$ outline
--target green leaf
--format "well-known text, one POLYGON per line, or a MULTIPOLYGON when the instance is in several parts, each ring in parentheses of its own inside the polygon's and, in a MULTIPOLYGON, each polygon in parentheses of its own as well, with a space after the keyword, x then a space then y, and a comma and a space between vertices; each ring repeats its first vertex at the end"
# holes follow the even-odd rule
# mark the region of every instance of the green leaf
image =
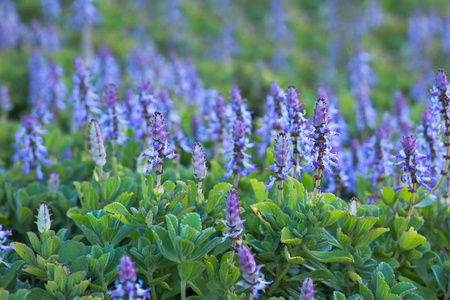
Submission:
POLYGON ((420 245, 426 241, 425 237, 417 233, 417 232, 412 226, 408 231, 403 233, 400 240, 400 248, 403 250, 410 250, 415 248, 420 245))
POLYGON ((182 281, 187 282, 193 279, 201 274, 205 267, 203 263, 198 261, 183 261, 178 264, 178 272, 182 280, 182 281))
POLYGON ((342 217, 343 217, 346 212, 347 211, 337 210, 333 210, 331 211, 326 211, 320 219, 321 222, 323 227, 327 227, 330 226, 336 222, 342 217))
POLYGON ((446 293, 446 285, 447 280, 446 279, 444 270, 441 266, 437 265, 434 265, 431 267, 435 278, 439 286, 444 293, 446 293))
POLYGON ((238 268, 231 264, 227 262, 221 264, 219 274, 221 282, 226 286, 232 286, 238 279, 240 275, 240 272, 238 268))
POLYGON ((152 228, 153 232, 160 249, 163 256, 170 260, 174 262, 179 262, 179 258, 173 246, 171 237, 170 237, 169 233, 166 229, 159 226, 156 226, 152 228))
POLYGON ((7 289, 16 279, 18 275, 24 264, 24 262, 22 261, 17 261, 13 263, 12 263, 6 270, 4 274, 2 274, 1 279, 1 287, 7 289))
POLYGON ((388 187, 384 187, 381 191, 383 199, 383 200, 387 205, 392 206, 395 202, 395 197, 394 199, 395 194, 394 190, 392 188, 388 187))
POLYGON ((326 252, 316 251, 308 251, 308 253, 321 262, 328 263, 335 262, 352 263, 353 261, 353 257, 349 252, 342 250, 335 250, 333 251, 326 252))
POLYGON ((436 196, 432 194, 431 194, 419 203, 414 205, 414 207, 416 207, 421 208, 430 206, 434 205, 437 201, 438 200, 436 196))
POLYGON ((391 288, 391 293, 395 294, 401 297, 408 293, 409 292, 414 290, 417 288, 411 283, 405 282, 401 282, 396 284, 391 288))
POLYGON ((35 251, 39 254, 41 253, 41 242, 35 233, 31 232, 27 232, 28 237, 32 246, 35 251))
POLYGON ((363 296, 365 300, 375 300, 372 292, 367 286, 362 283, 359 283, 359 293, 363 296))
POLYGON ((112 201, 113 198, 118 190, 120 186, 121 181, 119 176, 114 176, 104 181, 102 190, 103 198, 109 202, 112 201))
POLYGON ((29 247, 22 243, 16 242, 11 243, 11 245, 15 250, 18 255, 28 264, 33 266, 38 267, 37 260, 35 255, 31 249, 29 247))
POLYGON ((288 227, 284 227, 282 230, 281 235, 281 242, 285 244, 294 244, 298 245, 301 244, 302 240, 293 234, 288 227))
POLYGON ((69 240, 70 241, 63 242, 59 250, 59 257, 61 258, 62 262, 67 262, 70 260, 74 260, 79 257, 83 255, 85 250, 85 245, 82 243, 69 240))
POLYGON ((221 197, 222 199, 222 194, 216 194, 212 196, 206 201, 205 208, 205 212, 208 214, 215 210, 220 202, 221 197))
POLYGON ((64 292, 65 292, 66 288, 66 285, 69 273, 67 269, 67 267, 65 267, 62 265, 57 264, 55 265, 55 269, 54 280, 56 281, 59 291, 64 292))
POLYGON ((356 249, 363 247, 369 244, 377 238, 382 234, 390 230, 387 228, 377 228, 372 230, 360 238, 358 242, 356 243, 355 248, 356 249))
POLYGON ((288 262, 292 264, 301 264, 305 261, 304 260, 302 257, 298 256, 291 257, 288 247, 285 246, 284 251, 285 257, 288 262))
POLYGON ((194 243, 188 240, 185 240, 178 236, 176 236, 173 242, 174 244, 175 250, 178 254, 181 257, 185 257, 189 255, 194 249, 195 248, 194 243))
POLYGON ((82 203, 84 203, 88 211, 92 211, 100 209, 99 208, 99 196, 90 183, 86 182, 82 182, 81 185, 82 190, 83 194, 83 198, 82 203))
POLYGON ((181 225, 188 225, 193 228, 197 230, 197 231, 201 231, 202 229, 201 220, 200 216, 196 213, 190 213, 186 215, 185 215, 181 221, 181 225))
POLYGON ((52 255, 56 254, 59 250, 61 241, 59 237, 55 236, 51 236, 53 237, 45 237, 42 243, 42 258, 47 259, 52 255))
POLYGON ((263 182, 261 182, 256 179, 250 179, 250 182, 252 187, 255 194, 255 199, 257 203, 263 202, 266 198, 267 199, 269 193, 267 192, 265 192, 265 187, 266 188, 263 182))
POLYGON ((387 296, 389 292, 389 288, 387 284, 381 276, 379 273, 377 276, 376 288, 375 293, 376 299, 382 299, 387 296))
POLYGON ((382 276, 384 280, 389 287, 389 288, 393 287, 393 286, 395 282, 395 277, 394 273, 392 269, 387 263, 383 262, 381 262, 377 267, 376 272, 381 273, 382 276))
POLYGON ((334 291, 333 296, 333 300, 346 300, 346 299, 345 295, 340 292, 336 291, 334 291))

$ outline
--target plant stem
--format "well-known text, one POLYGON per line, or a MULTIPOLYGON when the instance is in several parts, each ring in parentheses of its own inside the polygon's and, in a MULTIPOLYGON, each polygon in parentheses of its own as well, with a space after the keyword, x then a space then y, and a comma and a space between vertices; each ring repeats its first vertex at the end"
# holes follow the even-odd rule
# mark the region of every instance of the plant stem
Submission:
POLYGON ((114 173, 117 174, 118 171, 117 166, 117 162, 116 143, 115 141, 112 142, 113 145, 113 149, 112 160, 114 173))
POLYGON ((283 189, 283 180, 280 180, 279 183, 279 188, 278 186, 279 194, 279 202, 282 208, 283 207, 285 206, 284 200, 283 189))
POLYGON ((270 287, 267 293, 268 296, 270 297, 275 291, 288 272, 291 266, 291 263, 288 263, 279 275, 276 276, 276 280, 274 282, 270 287))
POLYGON ((198 189, 197 202, 200 206, 203 202, 203 198, 202 187, 202 181, 198 181, 198 189))
MULTIPOLYGON (((414 205, 415 197, 416 193, 414 192, 413 193, 411 195, 410 205, 409 206, 409 210, 407 215, 406 226, 407 227, 406 230, 408 229, 408 225, 414 209, 414 205)), ((414 183, 412 188, 415 192, 415 185, 414 183)))
POLYGON ((186 300, 186 282, 182 281, 181 281, 181 288, 182 298, 180 299, 185 300, 186 300))
POLYGON ((317 198, 318 193, 320 185, 321 178, 322 174, 322 171, 319 167, 319 169, 316 176, 315 175, 316 179, 314 186, 314 192, 313 199, 311 200, 315 201, 317 198))
POLYGON ((232 247, 232 251, 230 256, 229 263, 232 264, 233 262, 234 255, 236 244, 236 240, 233 239, 232 247))
POLYGON ((101 185, 103 182, 103 167, 101 164, 99 167, 99 179, 101 185))
POLYGON ((234 176, 234 184, 233 184, 235 189, 237 190, 239 182, 240 176, 239 174, 235 173, 234 176))
POLYGON ((296 168, 297 166, 299 153, 295 153, 294 156, 295 163, 294 166, 295 167, 294 172, 294 177, 295 179, 299 179, 298 176, 296 168))
POLYGON ((253 300, 253 293, 254 292, 250 291, 250 295, 249 300, 253 300))
POLYGON ((162 166, 160 163, 158 166, 157 182, 157 187, 158 189, 161 184, 161 176, 162 166))

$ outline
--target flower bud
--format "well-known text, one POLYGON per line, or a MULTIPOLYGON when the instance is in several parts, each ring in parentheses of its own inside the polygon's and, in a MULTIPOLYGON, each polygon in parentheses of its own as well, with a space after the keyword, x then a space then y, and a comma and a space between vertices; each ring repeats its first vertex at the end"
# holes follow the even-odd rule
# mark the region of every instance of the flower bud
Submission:
POLYGON ((57 172, 52 172, 50 175, 48 182, 48 188, 51 194, 52 192, 53 196, 55 194, 58 192, 60 182, 59 175, 57 172))
POLYGON ((236 190, 232 189, 229 192, 226 198, 226 205, 225 212, 226 218, 225 225, 228 231, 227 236, 233 239, 238 239, 242 231, 243 225, 242 227, 243 222, 240 216, 240 212, 237 194, 236 190))
POLYGON ((206 161, 204 155, 203 149, 200 143, 196 142, 193 147, 192 155, 192 159, 194 178, 199 181, 202 181, 206 176, 207 170, 206 165, 206 161))
POLYGON ((136 270, 134 269, 134 265, 130 257, 123 255, 120 261, 118 274, 119 278, 120 283, 126 283, 124 282, 129 281, 136 282, 137 278, 136 274, 136 270))
POLYGON ((445 71, 443 69, 439 69, 436 75, 436 87, 441 90, 446 91, 447 89, 448 83, 445 71))
POLYGON ((315 105, 313 117, 313 124, 315 127, 319 127, 327 123, 328 122, 327 109, 327 104, 325 99, 323 98, 318 98, 315 105))
POLYGON ((354 216, 356 216, 357 212, 357 206, 358 202, 357 198, 353 197, 350 201, 348 205, 348 211, 349 215, 354 216))
POLYGON ((410 136, 403 136, 403 140, 401 142, 403 150, 407 156, 411 155, 414 153, 416 140, 414 140, 412 135, 410 136))
POLYGON ((314 287, 315 289, 315 285, 314 283, 311 275, 309 275, 304 281, 302 285, 300 296, 300 300, 315 300, 314 296, 315 292, 314 287))
POLYGON ((96 119, 92 119, 90 125, 90 142, 92 157, 96 165, 101 166, 105 165, 106 161, 106 152, 105 150, 103 138, 101 130, 97 120, 96 119))
POLYGON ((49 210, 47 203, 48 202, 43 201, 40 205, 38 212, 37 218, 37 222, 36 222, 39 232, 42 233, 46 232, 50 230, 51 222, 49 210))

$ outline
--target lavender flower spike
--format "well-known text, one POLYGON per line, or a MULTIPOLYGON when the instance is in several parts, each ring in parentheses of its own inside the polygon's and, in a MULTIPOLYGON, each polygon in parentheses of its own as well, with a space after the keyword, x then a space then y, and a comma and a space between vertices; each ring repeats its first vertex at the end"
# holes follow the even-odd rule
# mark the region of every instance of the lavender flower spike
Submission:
POLYGON ((45 158, 47 155, 47 149, 43 144, 43 140, 42 135, 48 134, 48 130, 42 130, 40 125, 31 115, 27 115, 22 118, 18 131, 15 136, 15 147, 16 153, 13 157, 14 162, 19 159, 22 161, 22 167, 24 174, 28 175, 31 170, 35 170, 38 179, 42 181, 44 176, 42 170, 42 165, 52 165, 51 161, 45 158))
MULTIPOLYGON (((168 133, 166 133, 163 115, 158 111, 153 114, 151 126, 151 137, 148 142, 148 150, 143 153, 143 157, 144 156, 148 157, 149 161, 149 165, 146 172, 147 174, 158 165, 162 167, 164 164, 163 158, 172 159, 178 157, 171 148, 168 143, 167 137, 168 133)), ((157 175, 161 175, 163 173, 162 169, 157 171, 157 175)))
POLYGON ((226 198, 226 204, 225 211, 226 219, 224 223, 227 230, 227 233, 224 234, 224 241, 228 237, 234 241, 239 239, 241 233, 243 229, 243 225, 244 221, 242 219, 241 221, 239 205, 236 189, 231 189, 226 198))
POLYGON ((194 178, 198 181, 203 181, 203 180, 206 176, 207 170, 206 166, 206 162, 203 149, 200 143, 196 142, 193 147, 192 155, 192 159, 194 178))
POLYGON ((142 280, 140 280, 136 283, 137 279, 137 275, 132 260, 128 256, 124 255, 120 261, 118 274, 119 280, 115 282, 116 289, 107 293, 114 298, 112 299, 120 299, 124 300, 126 299, 141 300, 150 297, 150 289, 142 289, 142 280))
POLYGON ((5 237, 12 235, 12 230, 2 230, 2 226, 0 223, 0 265, 3 264, 9 267, 9 264, 4 261, 4 256, 5 250, 14 250, 14 248, 12 246, 8 245, 3 245, 6 241, 7 238, 5 237))
POLYGON ((104 145, 103 137, 102 134, 101 129, 97 120, 96 119, 92 119, 90 125, 90 145, 91 149, 92 157, 96 165, 101 166, 101 167, 106 164, 106 151, 104 145))
POLYGON ((50 230, 51 222, 49 210, 48 206, 46 201, 42 201, 40 205, 38 212, 37 218, 37 222, 36 222, 39 232, 42 233, 46 232, 50 230))
POLYGON ((419 153, 415 145, 416 141, 412 136, 403 137, 402 143, 402 147, 399 153, 395 157, 396 161, 403 173, 402 178, 402 184, 396 188, 396 191, 401 189, 408 184, 409 191, 412 193, 416 193, 415 184, 418 183, 423 187, 430 192, 432 192, 432 188, 427 184, 430 180, 429 176, 431 175, 431 168, 425 166, 424 161, 426 160, 426 156, 419 153))
POLYGON ((449 113, 450 107, 450 85, 448 82, 445 71, 441 69, 439 69, 436 75, 436 83, 432 90, 430 91, 432 96, 432 105, 429 107, 435 119, 441 123, 441 128, 444 136, 450 136, 450 117, 449 113))
MULTIPOLYGON (((270 176, 270 183, 266 187, 266 192, 273 187, 275 181, 282 181, 286 179, 289 170, 291 166, 290 153, 288 139, 285 133, 279 133, 275 140, 274 147, 274 162, 268 169, 276 173, 276 177, 270 176)), ((283 189, 283 186, 280 182, 279 190, 283 189)))
POLYGON ((244 280, 237 283, 242 286, 251 290, 255 299, 259 296, 258 290, 264 290, 270 282, 264 281, 264 274, 260 273, 262 265, 256 266, 254 257, 251 252, 247 246, 241 244, 238 248, 238 254, 239 262, 241 266, 242 275, 244 280))
POLYGON ((314 296, 315 292, 314 287, 315 289, 315 285, 311 275, 309 275, 304 281, 302 285, 300 296, 300 300, 315 300, 314 296))

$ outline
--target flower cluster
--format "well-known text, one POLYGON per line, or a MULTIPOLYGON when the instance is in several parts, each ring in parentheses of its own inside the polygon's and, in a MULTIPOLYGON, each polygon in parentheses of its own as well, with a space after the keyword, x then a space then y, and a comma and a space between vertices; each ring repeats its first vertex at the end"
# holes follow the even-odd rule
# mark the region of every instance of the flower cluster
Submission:
POLYGON ((310 275, 303 281, 299 300, 315 300, 314 293, 315 295, 315 285, 311 275, 310 275))
POLYGON ((96 165, 101 167, 106 164, 106 151, 104 146, 104 142, 102 132, 99 124, 97 120, 96 119, 92 119, 90 123, 90 130, 89 128, 90 135, 90 145, 92 157, 96 165))
MULTIPOLYGON (((163 166, 164 164, 164 159, 173 159, 178 157, 171 148, 168 143, 167 137, 168 133, 166 133, 163 115, 158 111, 153 114, 151 121, 152 121, 150 128, 152 128, 150 132, 151 136, 148 142, 148 149, 142 155, 149 158, 149 165, 146 172, 147 174, 158 165, 163 166)), ((161 175, 163 173, 162 169, 157 171, 157 175, 161 175)))
MULTIPOLYGON (((288 173, 292 163, 290 157, 291 152, 289 148, 289 143, 287 135, 285 133, 281 133, 275 138, 274 149, 274 163, 267 168, 275 173, 276 173, 276 177, 270 176, 270 183, 266 187, 266 191, 272 188, 276 180, 277 181, 281 182, 286 179, 288 173)), ((280 183, 278 189, 283 189, 282 183, 280 183)))
POLYGON ((133 263, 130 257, 124 255, 120 261, 118 273, 119 280, 115 281, 116 289, 107 293, 114 298, 112 299, 135 300, 141 300, 150 297, 150 289, 142 289, 142 279, 137 282, 137 276, 135 268, 133 263))
POLYGON ((74 68, 75 72, 72 76, 72 84, 73 88, 70 99, 73 104, 73 115, 74 121, 78 129, 85 125, 96 115, 100 115, 101 113, 99 99, 98 95, 95 92, 91 84, 90 77, 90 72, 86 68, 81 58, 77 56, 74 61, 74 68))
POLYGON ((243 229, 243 225, 244 221, 241 220, 240 213, 237 191, 233 189, 228 192, 226 199, 225 213, 226 219, 224 223, 227 231, 224 235, 224 241, 228 237, 233 240, 238 240, 243 229))
POLYGON ((446 74, 444 70, 440 69, 436 75, 436 82, 431 91, 432 99, 432 103, 430 109, 432 113, 434 118, 441 124, 441 129, 444 136, 449 136, 450 134, 450 86, 447 79, 446 74))
POLYGON ((27 115, 22 118, 18 131, 15 136, 15 143, 16 153, 13 157, 13 160, 22 160, 22 167, 24 174, 28 175, 31 169, 35 171, 38 179, 42 181, 44 176, 42 170, 42 165, 51 165, 52 163, 50 160, 46 159, 47 154, 47 149, 43 144, 43 140, 42 135, 47 135, 49 131, 41 129, 41 125, 30 115, 27 115))
POLYGON ((95 5, 95 0, 75 0, 72 4, 72 9, 74 13, 74 24, 76 28, 82 28, 84 24, 97 25, 100 21, 100 15, 95 5))
MULTIPOLYGON (((332 167, 339 167, 337 154, 331 151, 331 144, 328 137, 338 134, 329 127, 328 121, 329 119, 327 112, 327 104, 326 100, 322 98, 318 98, 315 105, 313 117, 312 127, 308 136, 313 141, 310 152, 308 157, 306 157, 307 161, 303 169, 311 168, 314 171, 325 170, 332 174, 332 167)), ((316 180, 321 180, 324 175, 316 175, 316 180)))
POLYGON ((100 54, 94 58, 93 63, 92 61, 91 69, 93 76, 96 80, 96 86, 99 91, 111 84, 118 85, 120 82, 120 69, 118 64, 116 60, 112 54, 110 50, 106 45, 102 45, 100 49, 100 54))
POLYGON ((264 274, 260 273, 262 265, 257 266, 253 255, 248 247, 242 244, 238 246, 237 251, 238 256, 241 267, 242 275, 244 280, 237 283, 253 292, 254 299, 259 296, 259 290, 264 290, 270 282, 264 281, 264 274))
POLYGON ((4 245, 4 243, 6 243, 7 236, 13 235, 12 234, 12 230, 2 230, 2 226, 0 223, 0 265, 3 264, 7 266, 9 266, 9 264, 4 261, 4 255, 5 251, 10 250, 14 250, 14 248, 10 245, 4 245))
POLYGON ((204 155, 203 149, 200 143, 196 142, 193 147, 192 150, 192 162, 194 177, 197 181, 203 181, 203 180, 206 176, 207 170, 206 165, 206 161, 204 155))
POLYGON ((400 165, 400 168, 403 173, 402 178, 402 184, 395 189, 400 191, 404 186, 408 185, 409 191, 414 194, 416 190, 415 184, 418 183, 427 190, 431 192, 431 187, 429 187, 428 183, 430 179, 429 176, 431 172, 430 168, 424 165, 424 161, 426 160, 426 156, 420 154, 416 147, 416 140, 414 140, 412 136, 404 136, 402 142, 401 140, 402 146, 399 153, 395 157, 397 165, 400 165))

